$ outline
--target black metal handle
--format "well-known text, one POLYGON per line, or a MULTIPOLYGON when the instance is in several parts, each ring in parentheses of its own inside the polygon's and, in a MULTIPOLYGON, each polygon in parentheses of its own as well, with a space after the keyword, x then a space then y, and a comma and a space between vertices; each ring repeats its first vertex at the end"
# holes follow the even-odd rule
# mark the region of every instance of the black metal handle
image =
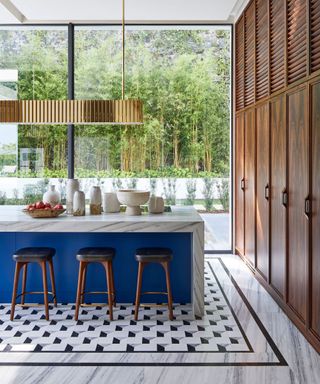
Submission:
POLYGON ((283 206, 287 207, 288 203, 288 194, 286 190, 285 189, 282 193, 282 202, 283 206))
POLYGON ((305 214, 309 219, 309 217, 311 213, 311 202, 308 196, 305 200, 305 214))
POLYGON ((269 185, 268 183, 265 187, 265 199, 268 200, 269 200, 269 185))
POLYGON ((244 178, 242 179, 241 180, 241 184, 240 182, 241 186, 241 188, 244 192, 245 188, 245 182, 244 178))

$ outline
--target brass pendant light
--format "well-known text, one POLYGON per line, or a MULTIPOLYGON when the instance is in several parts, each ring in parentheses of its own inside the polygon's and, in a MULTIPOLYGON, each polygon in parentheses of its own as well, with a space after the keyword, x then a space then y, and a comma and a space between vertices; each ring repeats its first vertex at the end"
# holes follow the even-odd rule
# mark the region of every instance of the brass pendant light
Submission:
POLYGON ((125 99, 125 0, 122 0, 122 100, 0 100, 0 123, 35 124, 100 124, 123 125, 139 125, 143 124, 143 106, 141 100, 137 99, 125 99))

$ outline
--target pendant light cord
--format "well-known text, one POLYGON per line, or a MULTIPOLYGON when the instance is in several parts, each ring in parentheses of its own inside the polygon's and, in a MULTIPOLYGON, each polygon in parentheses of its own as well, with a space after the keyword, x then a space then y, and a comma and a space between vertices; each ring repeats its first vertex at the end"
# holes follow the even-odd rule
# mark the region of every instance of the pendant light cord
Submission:
POLYGON ((122 100, 124 100, 125 96, 125 0, 122 0, 122 100))

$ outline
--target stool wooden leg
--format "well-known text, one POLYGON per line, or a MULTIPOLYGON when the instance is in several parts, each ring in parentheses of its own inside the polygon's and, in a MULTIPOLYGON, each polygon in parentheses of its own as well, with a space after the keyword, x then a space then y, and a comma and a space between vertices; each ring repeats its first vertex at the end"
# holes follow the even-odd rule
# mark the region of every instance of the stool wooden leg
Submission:
POLYGON ((24 305, 25 301, 25 295, 24 295, 26 291, 27 272, 28 263, 27 262, 24 266, 23 272, 22 285, 21 301, 21 305, 24 305))
POLYGON ((78 282, 77 291, 76 303, 75 316, 75 320, 78 321, 79 311, 80 304, 81 298, 82 281, 83 277, 83 272, 86 267, 86 265, 87 263, 80 261, 79 264, 78 282))
POLYGON ((82 272, 82 276, 81 280, 82 278, 81 291, 81 296, 80 300, 81 304, 84 304, 84 298, 85 294, 84 296, 86 282, 87 270, 87 265, 85 262, 84 267, 82 272))
POLYGON ((12 299, 10 316, 10 320, 13 321, 14 317, 14 316, 16 301, 17 292, 19 280, 20 271, 21 269, 24 265, 24 263, 16 262, 14 278, 14 283, 13 288, 12 299))
POLYGON ((112 291, 113 295, 112 296, 113 306, 116 307, 116 301, 115 292, 114 279, 113 266, 112 262, 110 262, 111 268, 111 283, 112 291))
POLYGON ((45 315, 47 322, 49 319, 49 311, 48 294, 47 275, 46 265, 46 261, 42 261, 40 264, 42 270, 43 286, 44 301, 45 309, 45 315))
POLYGON ((52 259, 48 261, 49 265, 50 275, 52 290, 54 302, 54 306, 57 307, 56 289, 55 285, 55 281, 54 272, 53 263, 52 259))
POLYGON ((172 295, 170 279, 169 268, 169 263, 167 262, 163 262, 162 265, 165 271, 166 277, 166 281, 168 297, 168 304, 169 314, 169 318, 172 322, 173 318, 173 312, 172 295))
POLYGON ((138 313, 140 304, 140 300, 142 283, 142 277, 145 264, 141 262, 139 262, 138 265, 138 272, 137 283, 136 294, 135 307, 135 311, 134 318, 136 322, 138 319, 138 313))
POLYGON ((111 261, 108 261, 103 263, 104 266, 106 271, 107 284, 108 296, 109 313, 109 317, 112 322, 113 318, 113 304, 112 285, 112 278, 111 261))

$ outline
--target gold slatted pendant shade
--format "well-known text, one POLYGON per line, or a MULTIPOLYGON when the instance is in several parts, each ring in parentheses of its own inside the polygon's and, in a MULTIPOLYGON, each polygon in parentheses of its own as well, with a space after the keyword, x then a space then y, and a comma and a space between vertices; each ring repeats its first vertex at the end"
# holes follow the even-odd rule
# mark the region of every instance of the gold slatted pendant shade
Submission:
POLYGON ((143 110, 141 101, 136 99, 126 99, 122 100, 0 100, 0 123, 37 124, 97 124, 136 125, 143 124, 143 110))

